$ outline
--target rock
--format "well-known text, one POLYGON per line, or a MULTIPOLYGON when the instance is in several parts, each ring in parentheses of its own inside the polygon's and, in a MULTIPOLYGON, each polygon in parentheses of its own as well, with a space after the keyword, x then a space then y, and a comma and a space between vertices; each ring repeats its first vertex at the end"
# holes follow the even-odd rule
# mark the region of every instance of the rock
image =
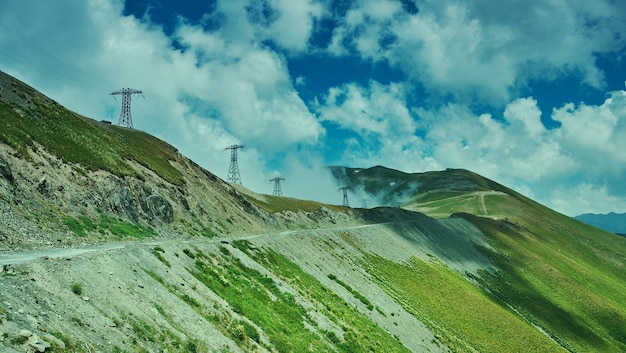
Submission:
POLYGON ((48 183, 46 177, 42 177, 44 178, 41 178, 37 186, 37 190, 43 195, 44 195, 48 196, 50 192, 49 184, 48 183))
POLYGON ((171 223, 174 219, 174 213, 173 208, 169 201, 163 197, 158 195, 152 195, 147 198, 146 203, 149 215, 162 221, 166 223, 171 223))
POLYGON ((8 163, 3 156, 0 155, 0 176, 1 176, 12 184, 14 181, 14 177, 12 173, 11 169, 8 163))
POLYGON ((43 336, 43 339, 53 345, 55 348, 59 348, 60 350, 64 350, 66 347, 65 343, 61 340, 54 336, 50 334, 47 334, 43 336))
POLYGON ((45 352, 51 345, 47 342, 38 336, 33 334, 29 338, 27 342, 27 345, 33 348, 35 352, 45 352))
POLYGON ((30 331, 25 329, 21 329, 18 334, 18 336, 23 337, 24 337, 28 338, 34 335, 34 333, 30 331))
POLYGON ((112 210, 119 215, 124 216, 136 222, 140 219, 139 218, 132 201, 133 197, 130 190, 127 186, 122 186, 117 193, 114 194, 112 198, 112 210))

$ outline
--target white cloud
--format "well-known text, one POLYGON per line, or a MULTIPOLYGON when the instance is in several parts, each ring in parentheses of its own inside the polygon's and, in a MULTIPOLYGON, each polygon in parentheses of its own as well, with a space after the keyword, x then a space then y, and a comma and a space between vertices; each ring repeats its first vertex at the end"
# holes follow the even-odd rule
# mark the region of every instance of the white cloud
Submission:
POLYGON ((615 92, 600 106, 589 106, 581 103, 578 107, 571 103, 554 110, 552 117, 563 125, 559 130, 559 137, 563 144, 577 156, 586 161, 586 165, 589 169, 588 174, 602 173, 610 171, 614 168, 623 168, 626 161, 626 141, 622 138, 626 133, 626 98, 623 91, 615 92))
POLYGON ((514 101, 507 106, 503 114, 505 119, 515 127, 516 124, 520 123, 522 124, 521 128, 529 134, 532 139, 540 138, 546 133, 546 129, 541 120, 541 112, 537 106, 537 101, 531 98, 519 99, 514 101))
POLYGON ((608 190, 606 185, 596 185, 588 183, 584 183, 571 187, 556 186, 551 193, 547 202, 555 209, 572 216, 579 215, 585 213, 597 213, 626 212, 624 205, 624 198, 615 196, 608 190))
MULTIPOLYGON (((330 172, 325 166, 325 162, 317 155, 305 152, 301 156, 292 155, 287 158, 287 162, 285 166, 285 170, 276 173, 286 178, 282 185, 283 196, 307 200, 313 200, 337 205, 341 204, 342 198, 341 193, 337 191, 338 186, 335 181, 330 172)), ((267 193, 271 193, 271 185, 267 185, 267 193)))
MULTIPOLYGON (((33 5, 29 2, 11 1, 0 4, 0 21, 11 28, 28 29, 19 35, 2 35, 0 43, 32 61, 3 59, 3 69, 25 80, 71 109, 97 119, 107 118, 116 121, 120 103, 107 94, 124 86, 143 90, 146 100, 134 99, 132 106, 134 125, 173 144, 185 154, 224 178, 227 168, 214 167, 217 163, 228 164, 222 148, 232 143, 242 143, 248 147, 246 158, 257 158, 249 163, 256 170, 262 170, 267 156, 291 146, 314 145, 324 133, 323 127, 309 111, 293 86, 283 56, 260 45, 257 30, 240 11, 245 8, 247 1, 224 1, 218 3, 216 16, 222 16, 221 26, 210 32, 182 21, 174 36, 184 51, 177 50, 161 28, 144 19, 122 16, 122 1, 91 0, 83 2, 68 1, 62 3, 33 5), (30 43, 37 43, 43 50, 32 49, 30 43), (50 54, 59 57, 59 62, 50 59, 50 54)), ((316 13, 316 6, 306 2, 306 14, 316 13)), ((298 38, 307 37, 302 30, 298 38)), ((284 9, 290 4, 280 3, 284 9)))
POLYGON ((386 85, 371 81, 367 87, 352 83, 330 89, 318 109, 321 119, 357 134, 343 142, 343 160, 349 165, 364 167, 380 164, 410 172, 414 172, 451 167, 472 170, 521 191, 562 212, 572 215, 579 211, 594 212, 616 211, 616 200, 626 198, 626 192, 621 191, 626 169, 626 91, 613 92, 601 106, 580 105, 576 108, 570 104, 553 112, 553 119, 561 123, 560 127, 547 130, 541 121, 541 113, 534 98, 522 98, 514 100, 505 107, 502 120, 487 114, 477 115, 464 105, 452 103, 437 109, 423 108, 408 110, 402 86, 394 83, 386 85), (569 193, 575 198, 589 197, 585 203, 567 204, 565 195, 569 193))
MULTIPOLYGON (((383 85, 375 81, 370 81, 367 87, 352 83, 330 89, 317 110, 321 121, 335 124, 341 128, 356 133, 359 138, 347 139, 344 144, 346 149, 343 155, 343 161, 349 165, 379 164, 399 168, 415 162, 417 156, 422 156, 419 149, 420 139, 416 135, 418 125, 407 108, 405 92, 401 84, 392 83, 388 85, 383 85)), ((411 169, 415 168, 414 164, 411 169)))
POLYGON ((377 82, 371 80, 368 88, 364 88, 359 85, 352 83, 330 89, 325 99, 325 105, 320 111, 322 121, 332 121, 343 127, 355 130, 364 136, 374 133, 380 135, 401 133, 403 137, 412 135, 416 129, 415 122, 407 110, 403 91, 401 85, 395 84, 384 86, 377 82))
MULTIPOLYGON (((504 115, 507 120, 499 121, 488 115, 476 116, 465 107, 453 104, 435 111, 420 111, 423 118, 431 123, 424 143, 432 149, 434 158, 443 166, 467 168, 520 190, 533 190, 530 195, 556 209, 571 215, 581 212, 603 212, 616 211, 618 199, 624 200, 623 182, 626 171, 626 91, 612 92, 610 97, 600 106, 581 105, 576 109, 572 103, 554 111, 552 117, 561 123, 560 127, 547 131, 539 119, 540 113, 534 99, 518 99, 507 105, 504 115), (566 202, 568 193, 572 194, 572 199, 588 197, 585 203, 566 202)), ((623 201, 620 211, 626 210, 623 201)))
POLYGON ((320 18, 324 11, 323 6, 319 3, 308 0, 273 0, 272 2, 278 13, 277 18, 270 26, 268 31, 270 36, 282 47, 288 50, 299 52, 304 51, 308 48, 307 44, 313 29, 314 21, 320 18))
POLYGON ((397 1, 361 0, 347 12, 344 20, 334 31, 329 51, 336 55, 344 55, 350 51, 358 53, 363 58, 375 61, 384 60, 404 71, 407 75, 423 83, 427 90, 436 93, 452 94, 465 99, 477 96, 492 103, 502 104, 508 101, 512 90, 527 83, 529 79, 555 79, 564 73, 581 74, 584 82, 593 87, 604 87, 604 76, 596 65, 596 55, 611 53, 624 47, 626 43, 626 28, 623 24, 624 15, 619 12, 618 5, 605 1, 533 1, 521 3, 480 0, 469 2, 454 0, 427 0, 418 2, 419 13, 407 14, 397 1))

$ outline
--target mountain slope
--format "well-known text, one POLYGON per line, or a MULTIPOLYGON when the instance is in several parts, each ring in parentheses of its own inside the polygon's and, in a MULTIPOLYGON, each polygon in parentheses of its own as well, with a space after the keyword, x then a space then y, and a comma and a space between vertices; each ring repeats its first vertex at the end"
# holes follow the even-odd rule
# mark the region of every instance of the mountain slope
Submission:
POLYGON ((540 327, 556 341, 571 351, 604 351, 626 349, 625 282, 626 242, 621 238, 592 227, 553 211, 503 186, 468 171, 458 170, 412 174, 401 173, 380 167, 369 169, 335 169, 334 173, 340 181, 356 190, 362 190, 369 196, 384 200, 402 199, 403 208, 421 211, 436 217, 445 217, 451 214, 469 221, 478 227, 487 238, 491 249, 483 249, 483 253, 491 259, 497 270, 493 272, 481 271, 476 280, 494 299, 513 310, 529 322, 540 327), (384 185, 394 185, 386 190, 384 185))
POLYGON ((379 167, 368 169, 332 168, 342 182, 383 204, 403 206, 354 209, 254 193, 241 187, 233 187, 178 153, 173 147, 145 133, 97 122, 66 110, 29 87, 5 75, 0 75, 0 258, 0 351, 109 352, 319 352, 618 352, 626 350, 626 282, 624 275, 626 241, 554 212, 505 187, 469 171, 459 170, 410 174, 379 167))

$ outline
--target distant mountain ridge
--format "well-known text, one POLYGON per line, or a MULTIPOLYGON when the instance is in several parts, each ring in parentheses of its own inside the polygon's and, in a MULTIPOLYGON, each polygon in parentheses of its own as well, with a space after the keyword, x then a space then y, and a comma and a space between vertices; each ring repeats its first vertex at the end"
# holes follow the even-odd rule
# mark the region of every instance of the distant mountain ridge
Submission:
POLYGON ((599 228, 610 232, 626 236, 626 213, 618 213, 612 212, 607 214, 600 214, 588 213, 579 215, 573 218, 581 221, 599 228))

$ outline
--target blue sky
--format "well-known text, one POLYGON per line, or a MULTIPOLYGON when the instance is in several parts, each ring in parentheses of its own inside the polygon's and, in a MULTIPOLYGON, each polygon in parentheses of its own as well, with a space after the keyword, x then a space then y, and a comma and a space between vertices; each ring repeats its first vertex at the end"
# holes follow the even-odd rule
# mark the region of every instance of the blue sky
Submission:
POLYGON ((284 195, 340 204, 341 195, 321 166, 330 165, 365 167, 382 165, 411 173, 464 167, 511 187, 565 214, 626 212, 626 2, 603 0, 462 1, 458 0, 258 0, 179 1, 175 0, 67 0, 43 1, 3 0, 0 4, 0 69, 35 87, 72 110, 89 117, 117 121, 121 103, 108 94, 122 87, 142 89, 145 97, 134 97, 132 108, 134 126, 163 139, 218 176, 226 178, 230 156, 223 148, 234 143, 246 146, 239 156, 243 185, 261 193, 271 193, 271 177, 284 176, 284 195))

